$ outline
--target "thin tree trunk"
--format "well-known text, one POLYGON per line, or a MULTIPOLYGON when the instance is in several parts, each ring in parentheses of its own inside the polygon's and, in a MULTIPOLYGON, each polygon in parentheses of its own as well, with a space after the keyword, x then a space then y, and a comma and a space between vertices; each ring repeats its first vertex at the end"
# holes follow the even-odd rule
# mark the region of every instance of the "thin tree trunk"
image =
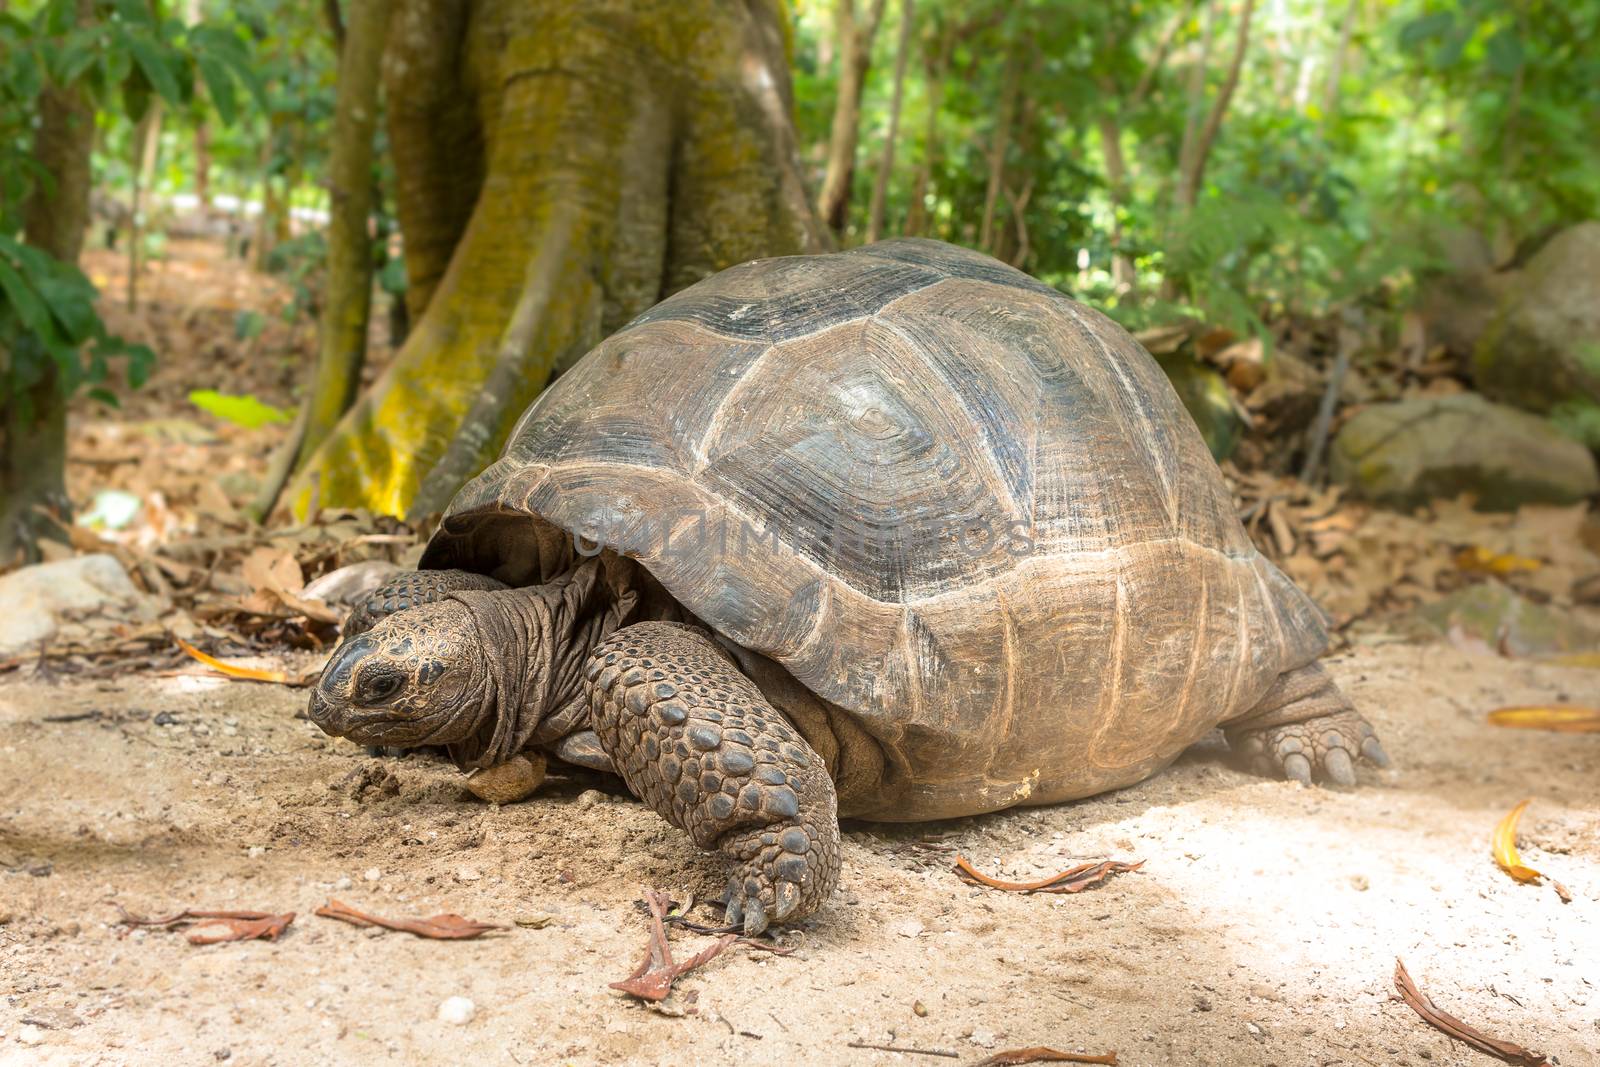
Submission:
POLYGON ((196 197, 202 211, 208 211, 211 206, 210 171, 211 159, 210 144, 211 140, 209 122, 201 118, 195 125, 194 134, 195 167, 194 184, 196 197))
POLYGON ((943 99, 945 78, 950 56, 951 45, 947 37, 941 44, 939 52, 925 63, 925 81, 928 110, 926 120, 922 155, 913 181, 904 232, 907 236, 919 236, 926 232, 929 216, 926 202, 933 172, 938 161, 941 147, 939 117, 943 99))
POLYGON ((988 174, 979 240, 979 247, 992 254, 994 250, 994 223, 996 207, 1004 179, 1005 164, 1020 86, 1023 61, 1021 45, 1013 45, 1006 57, 1003 75, 1003 83, 999 111, 991 137, 987 156, 988 174))
POLYGON ((1198 56, 1190 69, 1186 93, 1187 101, 1185 122, 1179 155, 1179 170, 1180 174, 1189 168, 1199 131, 1205 115, 1206 82, 1215 32, 1218 0, 1207 0, 1202 23, 1202 32, 1198 56))
POLYGON ((158 158, 164 103, 160 97, 152 97, 147 110, 137 127, 134 140, 136 154, 133 178, 129 263, 126 296, 127 307, 131 311, 137 309, 137 285, 143 266, 143 248, 146 222, 148 190, 153 181, 158 158))
POLYGON ((1323 92, 1322 110, 1324 123, 1330 123, 1335 117, 1339 109, 1343 71, 1355 27, 1360 15, 1361 0, 1349 0, 1341 24, 1338 43, 1330 59, 1323 92))
MULTIPOLYGON (((71 510, 65 486, 67 398, 62 394, 54 363, 46 357, 38 379, 22 383, 8 358, 0 362, 0 371, 10 379, 0 389, 0 563, 10 562, 20 547, 25 559, 36 559, 38 537, 58 532, 48 512, 65 521, 71 510)), ((31 155, 54 179, 50 185, 37 184, 22 207, 25 241, 64 263, 77 263, 90 217, 91 153, 94 130, 94 110, 87 96, 80 88, 51 86, 41 93, 31 155)), ((93 0, 78 0, 76 10, 80 25, 93 19, 93 0)))
POLYGON ((888 184, 893 167, 903 101, 904 83, 912 30, 915 18, 914 0, 902 0, 902 21, 897 45, 895 69, 888 128, 876 178, 870 209, 867 242, 877 241, 882 231, 888 184))
POLYGON ((1111 232, 1112 258, 1112 274, 1116 292, 1123 295, 1133 292, 1136 286, 1136 272, 1133 258, 1123 249, 1124 233, 1122 215, 1128 205, 1130 194, 1130 178, 1123 151, 1121 127, 1114 115, 1106 111, 1098 118, 1098 127, 1106 170, 1107 186, 1113 209, 1111 232))
MULTIPOLYGON (((344 43, 339 56, 338 89, 328 170, 330 215, 327 236, 327 275, 318 335, 319 347, 303 417, 297 421, 283 447, 294 456, 312 452, 330 435, 357 396, 366 353, 373 282, 373 249, 369 223, 373 208, 373 142, 379 110, 380 69, 390 26, 391 0, 350 0, 348 28, 340 22, 344 43)), ((294 462, 274 463, 277 483, 266 482, 252 510, 259 516, 268 515, 294 462)))
POLYGON ((1239 81, 1248 47, 1250 27, 1254 8, 1254 0, 1245 0, 1238 18, 1234 49, 1228 71, 1196 140, 1192 157, 1180 175, 1178 202, 1181 210, 1186 212, 1196 204, 1210 152, 1239 81))
POLYGON ((872 45, 888 0, 871 0, 863 22, 857 20, 854 0, 837 0, 835 22, 839 69, 838 85, 824 180, 818 202, 818 213, 834 234, 842 234, 847 223, 859 136, 860 107, 871 62, 872 45))

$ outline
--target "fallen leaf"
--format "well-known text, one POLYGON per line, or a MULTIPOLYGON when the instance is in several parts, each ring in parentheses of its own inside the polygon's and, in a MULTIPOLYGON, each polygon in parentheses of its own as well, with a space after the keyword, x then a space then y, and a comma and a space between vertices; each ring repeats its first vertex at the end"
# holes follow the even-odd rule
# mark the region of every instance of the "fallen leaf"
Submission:
POLYGON ((1487 574, 1501 576, 1521 572, 1531 572, 1537 570, 1543 565, 1541 560, 1507 553, 1500 553, 1475 545, 1461 550, 1453 557, 1457 568, 1468 573, 1487 574))
POLYGON ((424 938, 440 940, 459 940, 474 939, 491 930, 505 929, 504 926, 477 922, 452 913, 444 913, 420 919, 390 919, 366 914, 331 898, 325 905, 316 909, 314 915, 338 920, 362 927, 373 926, 410 933, 424 938))
POLYGON ((1535 883, 1542 877, 1541 873, 1522 864, 1515 842, 1516 830, 1522 814, 1531 802, 1530 798, 1521 802, 1506 815, 1495 828, 1492 839, 1492 850, 1496 862, 1518 882, 1535 883))
POLYGON ((117 925, 172 929, 193 926, 186 939, 193 945, 205 945, 235 941, 258 940, 276 940, 295 919, 294 912, 277 914, 257 911, 224 911, 187 909, 163 918, 149 919, 131 915, 117 905, 123 916, 117 925), (228 933, 204 934, 202 930, 218 925, 228 927, 228 933))
POLYGON ((735 934, 725 934, 695 956, 681 963, 675 962, 668 943, 664 920, 671 905, 669 895, 653 889, 646 889, 643 898, 650 912, 650 938, 643 960, 626 979, 611 983, 607 986, 652 1002, 664 1000, 671 991, 672 984, 677 978, 714 958, 739 939, 735 934))
POLYGON ((280 684, 290 684, 289 677, 284 671, 246 667, 220 660, 201 651, 180 638, 173 638, 182 650, 199 662, 226 676, 239 679, 280 684))
POLYGON ((1600 732, 1600 708, 1553 705, 1542 706, 1508 707, 1488 712, 1487 720, 1491 725, 1520 729, 1535 729, 1559 732, 1574 733, 1600 732))
POLYGON ((1145 861, 1129 863, 1111 860, 1084 863, 1042 880, 1022 883, 998 880, 982 873, 963 857, 958 854, 955 859, 957 874, 965 881, 1011 892, 1028 893, 1076 893, 1107 879, 1110 875, 1139 870, 1145 861))
POLYGON ((1437 1008, 1430 999, 1418 988, 1401 961, 1397 957, 1394 975, 1394 983, 1402 1000, 1426 1022, 1440 1031, 1481 1051, 1522 1067, 1543 1067, 1548 1061, 1544 1055, 1529 1050, 1512 1042, 1492 1037, 1437 1008))
POLYGON ((1117 1052, 1096 1055, 1071 1053, 1043 1046, 1036 1046, 999 1051, 975 1063, 971 1067, 1010 1067, 1016 1065, 1040 1062, 1066 1062, 1070 1063, 1118 1065, 1117 1052))

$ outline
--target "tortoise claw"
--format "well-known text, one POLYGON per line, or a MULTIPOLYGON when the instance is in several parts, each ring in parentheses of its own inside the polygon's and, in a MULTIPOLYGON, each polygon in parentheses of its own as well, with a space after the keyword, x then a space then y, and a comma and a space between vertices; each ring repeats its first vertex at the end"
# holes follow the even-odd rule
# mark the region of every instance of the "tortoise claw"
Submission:
POLYGON ((745 937, 754 937, 764 932, 769 924, 764 907, 759 898, 750 899, 743 915, 743 931, 745 937))
POLYGON ((1342 746, 1329 750, 1323 758, 1323 769, 1329 781, 1344 788, 1356 785, 1356 777, 1353 763, 1349 754, 1342 746))
POLYGON ((773 917, 777 921, 782 921, 788 918, 798 907, 801 901, 801 894, 800 889, 797 885, 787 882, 778 883, 776 894, 776 909, 773 917))
POLYGON ((1292 753, 1284 758, 1282 762, 1282 768, 1286 777, 1308 786, 1312 784, 1311 771, 1311 765, 1305 756, 1299 753, 1292 753))
POLYGON ((1389 766, 1391 761, 1381 744, 1375 736, 1369 736, 1362 742, 1361 749, 1362 756, 1376 766, 1381 768, 1389 766))

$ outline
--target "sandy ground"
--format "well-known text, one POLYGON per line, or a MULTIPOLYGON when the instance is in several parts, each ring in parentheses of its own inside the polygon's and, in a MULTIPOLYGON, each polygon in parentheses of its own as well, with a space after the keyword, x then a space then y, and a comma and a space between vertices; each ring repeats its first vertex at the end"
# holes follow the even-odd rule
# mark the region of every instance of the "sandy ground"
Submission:
MULTIPOLYGON (((782 938, 797 951, 784 958, 738 946, 682 980, 664 1015, 607 988, 638 961, 647 931, 637 894, 646 884, 707 895, 720 885, 715 863, 632 799, 594 792, 595 780, 554 780, 532 801, 501 809, 469 799, 451 768, 423 758, 378 761, 295 718, 303 692, 195 677, 132 676, 114 683, 3 681, 0 695, 0 1063, 518 1063, 970 1063, 995 1049, 1040 1044, 1121 1056, 1121 1064, 1477 1064, 1491 1061, 1429 1029, 1390 993, 1396 955, 1444 1009, 1572 1067, 1600 1062, 1600 736, 1497 731, 1481 724, 1484 710, 1506 704, 1597 698, 1600 673, 1478 657, 1444 646, 1385 645, 1335 659, 1333 672, 1376 723, 1397 763, 1347 794, 1259 780, 1234 767, 1218 745, 1201 745, 1149 783, 1090 801, 923 826, 851 825, 846 835, 844 888, 822 913, 782 938), (299 916, 281 941, 192 947, 176 932, 118 933, 114 902, 146 916, 189 906, 294 910, 299 916), (966 886, 951 875, 948 855, 916 845, 937 837, 989 869, 1014 875, 1052 873, 1083 857, 1140 858, 1147 866, 1077 896, 1017 896, 966 886), (457 912, 496 923, 547 912, 550 924, 454 943, 360 929, 311 916, 329 896, 390 916, 457 912), (1523 826, 1524 858, 1570 886, 1576 900, 1562 905, 1552 888, 1516 885, 1489 860, 1489 831, 1514 802, 1536 797, 1523 826), (471 998, 477 1016, 464 1026, 436 1020, 438 1004, 451 995, 471 998), (956 1053, 955 1057, 851 1049, 853 1040, 956 1053)), ((680 957, 710 939, 674 931, 680 957)))

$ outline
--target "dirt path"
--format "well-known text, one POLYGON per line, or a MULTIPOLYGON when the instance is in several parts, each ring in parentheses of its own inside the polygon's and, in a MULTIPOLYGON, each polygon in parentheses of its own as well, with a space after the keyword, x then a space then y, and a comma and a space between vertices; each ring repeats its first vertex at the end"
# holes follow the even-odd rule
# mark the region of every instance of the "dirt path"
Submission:
MULTIPOLYGON (((1495 731, 1481 724, 1483 710, 1503 704, 1596 697, 1600 674, 1478 657, 1443 646, 1384 646, 1334 661, 1335 676, 1376 722, 1398 766, 1343 794, 1253 779, 1205 745, 1147 784, 1083 803, 917 827, 858 825, 847 833, 844 889, 816 920, 783 938, 798 951, 785 959, 737 947, 679 983, 678 1018, 648 1010, 605 986, 631 970, 644 942, 641 885, 711 893, 717 872, 684 838, 630 799, 593 792, 593 781, 555 781, 531 802, 498 810, 465 798, 450 768, 418 758, 377 762, 295 718, 302 693, 191 677, 130 677, 115 684, 0 682, 0 1062, 306 1064, 335 1062, 598 1063, 964 1063, 1021 1044, 1119 1053, 1122 1064, 1478 1064, 1492 1062, 1428 1029, 1389 993, 1396 955, 1445 1010, 1577 1066, 1600 1061, 1600 736, 1495 731), (191 948, 178 933, 116 934, 114 901, 141 915, 193 906, 294 910, 300 915, 281 941, 191 948), (1080 857, 1140 857, 1147 867, 1078 896, 1015 896, 964 886, 949 873, 947 856, 914 844, 938 835, 990 869, 1016 875, 1052 873, 1080 857), (360 930, 310 915, 329 895, 392 916, 457 912, 491 922, 548 912, 550 924, 456 944, 360 930), (1524 822, 1525 857, 1571 887, 1575 902, 1508 880, 1488 859, 1488 834, 1500 815, 1529 793, 1538 797, 1524 822), (477 1017, 462 1027, 435 1020, 441 1000, 470 997, 477 1017), (958 1059, 850 1049, 853 1041, 955 1051, 958 1059)), ((709 939, 677 932, 680 953, 709 939)))

